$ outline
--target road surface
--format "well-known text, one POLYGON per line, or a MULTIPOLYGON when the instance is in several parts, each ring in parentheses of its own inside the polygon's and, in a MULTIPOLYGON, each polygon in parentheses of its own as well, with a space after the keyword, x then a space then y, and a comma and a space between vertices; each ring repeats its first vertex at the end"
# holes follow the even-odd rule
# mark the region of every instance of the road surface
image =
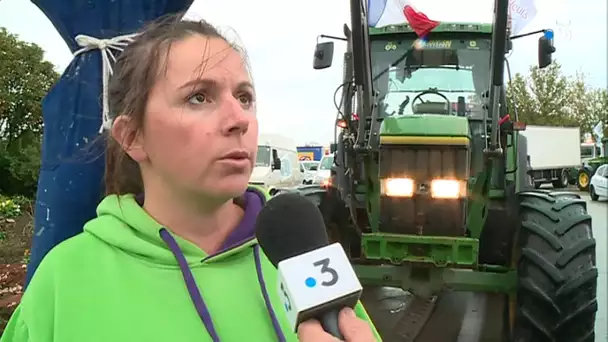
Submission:
POLYGON ((608 228, 608 201, 602 199, 598 202, 591 202, 589 196, 584 196, 588 203, 588 212, 593 218, 593 231, 596 242, 596 257, 599 276, 597 288, 598 290, 598 310, 596 318, 596 342, 604 342, 608 341, 608 296, 607 298, 608 286, 607 276, 608 270, 608 236, 607 232, 608 228))
MULTIPOLYGON (((500 334, 500 325, 495 324, 496 320, 485 322, 489 308, 495 308, 501 302, 496 295, 489 295, 478 293, 453 292, 443 294, 437 303, 433 315, 421 332, 417 340, 421 342, 487 342, 496 341, 495 337, 500 334)), ((608 342, 608 299, 607 295, 608 287, 607 275, 608 269, 608 200, 602 199, 598 202, 592 202, 587 194, 579 193, 588 202, 588 212, 593 218, 593 233, 596 240, 596 256, 599 275, 597 288, 598 292, 598 311, 596 317, 596 342, 608 342)), ((392 288, 377 288, 366 291, 362 299, 366 308, 374 319, 376 325, 380 331, 393 331, 411 299, 407 292, 392 288)), ((402 342, 384 336, 385 342, 402 342)))

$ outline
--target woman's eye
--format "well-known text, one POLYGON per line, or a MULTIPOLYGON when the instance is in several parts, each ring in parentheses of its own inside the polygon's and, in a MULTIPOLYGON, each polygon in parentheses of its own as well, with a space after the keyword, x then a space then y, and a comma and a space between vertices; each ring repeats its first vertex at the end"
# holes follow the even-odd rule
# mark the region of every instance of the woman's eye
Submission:
POLYGON ((238 97, 238 98, 242 105, 248 106, 252 104, 253 100, 252 96, 249 94, 243 94, 238 97))
POLYGON ((189 96, 188 102, 192 104, 201 104, 206 102, 207 101, 207 97, 206 95, 201 93, 196 93, 198 94, 195 94, 190 97, 189 96))

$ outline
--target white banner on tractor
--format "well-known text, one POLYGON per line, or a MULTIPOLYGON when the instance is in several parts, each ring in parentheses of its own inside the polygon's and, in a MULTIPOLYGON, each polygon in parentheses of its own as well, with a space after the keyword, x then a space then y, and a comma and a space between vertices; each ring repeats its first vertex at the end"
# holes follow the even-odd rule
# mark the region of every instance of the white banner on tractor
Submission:
POLYGON ((511 35, 516 35, 522 32, 522 31, 533 19, 537 15, 537 10, 536 5, 534 0, 509 0, 509 9, 511 24, 511 35))

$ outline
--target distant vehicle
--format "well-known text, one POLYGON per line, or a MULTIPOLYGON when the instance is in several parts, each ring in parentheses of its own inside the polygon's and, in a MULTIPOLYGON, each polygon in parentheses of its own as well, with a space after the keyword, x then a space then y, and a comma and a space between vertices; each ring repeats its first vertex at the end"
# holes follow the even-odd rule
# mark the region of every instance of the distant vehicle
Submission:
POLYGON ((580 131, 578 127, 564 127, 536 126, 528 125, 525 130, 519 133, 527 138, 528 152, 530 163, 529 168, 533 181, 534 185, 537 189, 543 184, 550 183, 555 188, 564 188, 568 186, 571 178, 570 174, 575 172, 581 161, 580 136, 580 131), (547 146, 559 147, 559 151, 548 153, 547 146))
POLYGON ((331 174, 331 168, 334 163, 334 155, 325 155, 321 160, 317 171, 312 182, 316 184, 328 185, 330 180, 331 174))
POLYGON ((300 161, 300 171, 302 172, 303 176, 303 184, 312 184, 313 182, 314 177, 319 165, 319 161, 300 161))
POLYGON ((320 161, 324 153, 324 147, 322 146, 299 146, 297 147, 298 155, 298 159, 301 161, 320 161))
POLYGON ((256 161, 249 183, 263 187, 273 195, 274 189, 284 187, 293 187, 302 184, 303 175, 300 171, 298 165, 298 156, 296 143, 289 138, 279 135, 261 134, 258 140, 258 148, 256 161))
POLYGON ((593 142, 581 143, 581 164, 578 168, 575 185, 576 183, 580 191, 589 191, 590 180, 600 166, 606 164, 608 161, 605 156, 605 152, 603 146, 598 146, 593 142))
POLYGON ((590 182, 589 189, 590 196, 592 201, 596 201, 601 197, 608 197, 608 164, 603 164, 605 165, 600 166, 592 177, 590 182))
POLYGON ((597 158, 602 156, 602 149, 601 147, 596 145, 596 143, 592 142, 586 142, 580 144, 581 156, 581 162, 584 163, 591 159, 597 158))

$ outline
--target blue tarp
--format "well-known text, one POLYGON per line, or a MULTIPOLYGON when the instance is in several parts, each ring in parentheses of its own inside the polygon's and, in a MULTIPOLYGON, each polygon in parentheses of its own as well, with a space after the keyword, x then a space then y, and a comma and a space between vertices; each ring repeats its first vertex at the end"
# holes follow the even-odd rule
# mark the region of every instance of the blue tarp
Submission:
MULTIPOLYGON (((100 50, 93 50, 76 56, 58 81, 42 102, 44 126, 41 166, 35 212, 35 227, 30 260, 27 271, 27 284, 42 259, 50 249, 64 240, 81 232, 84 224, 95 216, 95 210, 103 195, 104 156, 103 151, 104 142, 98 133, 101 123, 102 66, 100 50)), ((81 48, 74 42, 77 35, 82 34, 101 39, 107 39, 137 31, 144 23, 163 15, 187 10, 193 0, 40 0, 32 2, 45 13, 73 53, 81 48)))

